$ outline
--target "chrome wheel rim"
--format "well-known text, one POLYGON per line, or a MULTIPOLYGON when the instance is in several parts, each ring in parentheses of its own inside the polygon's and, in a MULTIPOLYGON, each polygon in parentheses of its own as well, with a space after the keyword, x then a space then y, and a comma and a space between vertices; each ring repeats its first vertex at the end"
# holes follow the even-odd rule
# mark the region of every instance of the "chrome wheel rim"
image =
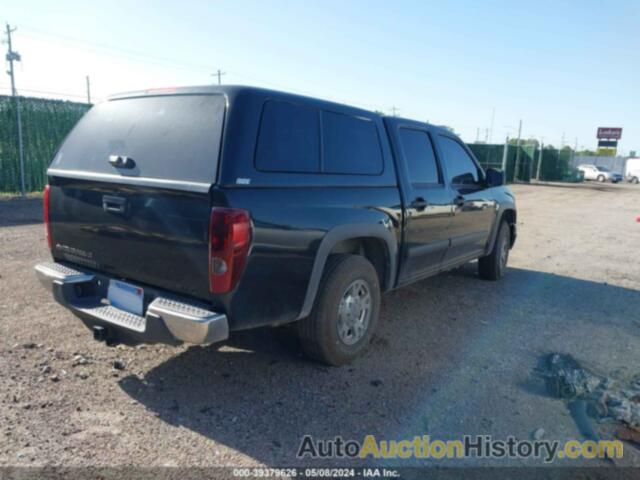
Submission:
POLYGON ((364 337, 368 328, 370 319, 372 302, 370 290, 366 282, 359 279, 351 283, 344 292, 339 305, 337 326, 338 336, 343 343, 347 345, 353 345, 364 337))

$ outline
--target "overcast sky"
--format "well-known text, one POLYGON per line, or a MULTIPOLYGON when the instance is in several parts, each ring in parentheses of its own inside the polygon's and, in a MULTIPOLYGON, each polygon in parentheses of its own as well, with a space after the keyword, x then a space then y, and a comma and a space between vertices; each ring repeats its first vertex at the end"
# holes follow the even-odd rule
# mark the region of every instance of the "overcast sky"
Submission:
MULTIPOLYGON (((401 116, 452 126, 466 141, 485 140, 495 108, 492 141, 502 142, 507 134, 516 135, 519 119, 523 119, 523 137, 544 137, 544 142, 559 146, 564 133, 564 144, 595 148, 597 127, 624 127, 621 151, 640 150, 640 1, 409 1, 150 1, 125 2, 4 0, 0 20, 16 25, 13 48, 23 56, 15 71, 19 91, 24 95, 61 97, 81 101, 85 98, 85 76, 90 75, 92 94, 96 100, 116 92, 153 87, 217 83, 212 73, 222 68, 224 83, 258 85, 316 96, 390 113, 393 106, 401 116)), ((9 76, 1 75, 0 94, 9 92, 9 76)))

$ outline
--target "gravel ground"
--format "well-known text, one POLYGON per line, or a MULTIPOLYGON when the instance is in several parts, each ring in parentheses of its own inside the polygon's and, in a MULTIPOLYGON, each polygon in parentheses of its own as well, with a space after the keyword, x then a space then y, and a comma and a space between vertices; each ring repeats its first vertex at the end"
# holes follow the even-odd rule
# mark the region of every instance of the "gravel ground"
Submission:
POLYGON ((497 283, 478 280, 474 264, 385 295, 379 330, 366 354, 349 367, 328 368, 306 360, 293 340, 266 329, 241 333, 225 344, 206 347, 169 347, 109 348, 92 340, 89 332, 38 284, 31 266, 49 257, 44 240, 40 201, 0 199, 0 466, 27 465, 123 465, 168 466, 257 465, 280 466, 302 463, 294 457, 304 433, 327 439, 339 435, 360 440, 368 433, 387 439, 428 433, 440 437, 482 433, 500 437, 530 438, 533 431, 543 427, 547 439, 583 438, 563 402, 548 397, 532 371, 543 354, 553 351, 569 353, 594 371, 626 382, 640 372, 640 268, 638 261, 640 190, 636 185, 514 185, 519 207, 519 235, 505 279, 497 283))

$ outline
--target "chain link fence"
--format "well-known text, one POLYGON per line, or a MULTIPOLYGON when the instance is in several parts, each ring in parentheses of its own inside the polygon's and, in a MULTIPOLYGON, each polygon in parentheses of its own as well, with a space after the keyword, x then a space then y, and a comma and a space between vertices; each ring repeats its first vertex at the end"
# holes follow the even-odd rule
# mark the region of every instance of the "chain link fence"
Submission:
POLYGON ((501 169, 504 161, 506 165, 506 176, 507 182, 528 182, 532 180, 573 182, 580 181, 580 177, 572 163, 573 152, 569 147, 561 150, 550 148, 543 148, 542 152, 536 145, 523 145, 519 147, 515 145, 509 145, 505 156, 505 146, 492 144, 468 144, 469 147, 484 168, 494 168, 501 169))
MULTIPOLYGON (((87 104, 30 97, 20 97, 20 102, 24 151, 25 181, 26 192, 41 191, 46 183, 46 169, 56 149, 71 129, 86 111, 91 107, 87 104)), ((20 166, 18 146, 18 133, 16 117, 16 102, 12 96, 0 96, 0 192, 20 192, 20 166)))

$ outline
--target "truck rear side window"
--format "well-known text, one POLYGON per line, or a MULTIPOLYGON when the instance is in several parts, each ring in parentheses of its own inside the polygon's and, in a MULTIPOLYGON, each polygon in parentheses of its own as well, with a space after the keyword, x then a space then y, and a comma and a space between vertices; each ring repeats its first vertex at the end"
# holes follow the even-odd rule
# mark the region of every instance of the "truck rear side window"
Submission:
POLYGON ((401 146, 408 171, 410 180, 412 184, 437 184, 441 182, 433 147, 431 140, 427 132, 419 130, 407 128, 399 128, 401 146))
POLYGON ((210 183, 215 181, 225 110, 225 98, 221 95, 161 95, 119 99, 103 102, 92 108, 75 127, 60 148, 51 165, 55 169, 124 176, 210 183), (135 162, 135 168, 120 170, 109 163, 110 156, 127 156, 135 162))
POLYGON ((283 172, 316 173, 320 171, 320 148, 318 111, 314 108, 278 101, 269 101, 264 104, 256 151, 255 164, 257 169, 262 171, 283 172))
POLYGON ((383 171, 383 162, 380 143, 376 126, 370 119, 326 111, 322 111, 322 136, 323 146, 322 169, 323 173, 352 174, 377 175, 383 171))

